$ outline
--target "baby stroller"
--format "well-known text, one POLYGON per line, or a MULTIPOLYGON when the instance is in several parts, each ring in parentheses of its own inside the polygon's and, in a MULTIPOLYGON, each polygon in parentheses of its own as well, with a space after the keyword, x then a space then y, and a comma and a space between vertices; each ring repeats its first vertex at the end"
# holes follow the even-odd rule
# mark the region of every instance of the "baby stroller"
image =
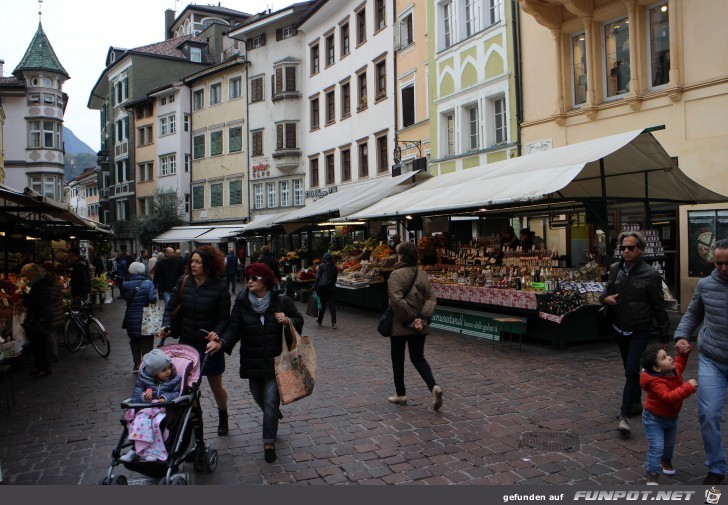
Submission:
POLYGON ((181 472, 182 462, 192 462, 195 470, 211 473, 216 469, 218 458, 217 451, 204 443, 202 413, 199 400, 200 396, 201 369, 206 365, 207 355, 200 365, 198 350, 190 346, 181 344, 174 344, 160 347, 170 358, 178 375, 183 378, 181 396, 171 402, 149 403, 131 403, 131 398, 122 402, 121 407, 126 410, 132 409, 136 410, 153 407, 165 407, 166 414, 161 431, 168 430, 169 434, 165 441, 168 457, 166 461, 148 461, 142 460, 122 461, 120 458, 124 449, 133 447, 134 443, 128 439, 130 421, 122 418, 123 431, 112 453, 112 461, 106 476, 100 481, 100 485, 128 485, 127 476, 114 474, 114 467, 122 463, 126 469, 158 480, 160 485, 186 485, 190 483, 190 474, 181 472))

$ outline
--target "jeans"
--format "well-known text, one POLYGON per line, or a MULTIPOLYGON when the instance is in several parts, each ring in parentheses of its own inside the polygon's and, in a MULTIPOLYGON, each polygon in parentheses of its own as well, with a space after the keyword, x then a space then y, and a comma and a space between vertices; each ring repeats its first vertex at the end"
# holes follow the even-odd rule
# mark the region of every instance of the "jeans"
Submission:
POLYGON ((660 464, 661 460, 667 461, 671 461, 673 456, 677 429, 678 425, 678 417, 669 417, 657 415, 645 409, 642 414, 642 420, 645 435, 648 441, 647 466, 647 473, 661 473, 661 468, 660 464))
POLYGON ((129 343, 132 355, 134 368, 138 368, 142 360, 143 356, 150 352, 154 347, 154 336, 141 336, 134 338, 129 337, 129 343))
POLYGON ((255 401, 263 412, 263 444, 275 443, 277 435, 279 416, 280 397, 275 377, 271 378, 249 378, 249 389, 255 401))
POLYGON ((404 380, 405 347, 408 345, 409 349, 410 360, 426 384, 430 392, 436 384, 430 367, 424 356, 425 335, 407 335, 405 336, 396 336, 390 337, 391 345, 391 357, 395 387, 397 396, 406 396, 406 391, 404 380))
POLYGON ((162 291, 160 291, 160 296, 164 301, 165 305, 165 309, 167 305, 168 304, 171 297, 172 292, 162 291))
POLYGON ((705 463, 711 473, 724 475, 726 471, 726 462, 721 433, 721 423, 725 400, 726 389, 728 388, 728 364, 719 362, 700 354, 698 358, 698 409, 700 428, 705 452, 707 459, 705 463))
POLYGON ((625 372, 625 384, 623 389, 622 404, 620 410, 620 415, 624 417, 629 417, 632 406, 641 402, 641 387, 639 381, 639 375, 641 370, 640 361, 640 357, 647 347, 650 335, 650 330, 635 331, 632 335, 626 336, 616 333, 616 339, 622 359, 625 372))
POLYGON ((237 286, 237 273, 227 273, 226 276, 227 286, 229 291, 230 290, 233 294, 236 292, 237 286), (232 285, 232 289, 230 289, 231 283, 232 285))

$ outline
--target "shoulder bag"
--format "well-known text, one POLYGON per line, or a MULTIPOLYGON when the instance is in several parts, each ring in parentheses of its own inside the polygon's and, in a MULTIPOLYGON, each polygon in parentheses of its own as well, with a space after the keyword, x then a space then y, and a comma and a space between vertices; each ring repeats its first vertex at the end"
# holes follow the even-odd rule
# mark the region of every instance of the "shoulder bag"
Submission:
MULTIPOLYGON (((390 306, 385 311, 381 316, 378 322, 377 330, 382 336, 386 337, 390 337, 392 333, 393 324, 394 320, 394 315, 390 306)), ((412 289, 419 274, 419 272, 416 268, 416 272, 409 287, 405 293, 404 298, 406 298, 409 294, 412 289)))

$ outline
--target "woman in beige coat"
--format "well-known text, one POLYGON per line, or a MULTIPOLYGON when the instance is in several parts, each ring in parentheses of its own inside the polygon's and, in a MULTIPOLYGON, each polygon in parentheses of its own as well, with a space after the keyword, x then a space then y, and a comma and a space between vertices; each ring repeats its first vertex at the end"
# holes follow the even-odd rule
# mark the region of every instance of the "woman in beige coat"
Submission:
POLYGON ((428 327, 436 307, 436 299, 426 273, 418 269, 418 251, 416 245, 410 241, 397 245, 398 262, 388 281, 389 304, 394 314, 391 340, 391 357, 396 394, 387 398, 391 403, 406 404, 407 400, 404 375, 405 347, 409 347, 410 360, 417 370, 431 392, 433 409, 437 412, 442 404, 442 390, 436 383, 429 365, 424 356, 424 348, 428 327))

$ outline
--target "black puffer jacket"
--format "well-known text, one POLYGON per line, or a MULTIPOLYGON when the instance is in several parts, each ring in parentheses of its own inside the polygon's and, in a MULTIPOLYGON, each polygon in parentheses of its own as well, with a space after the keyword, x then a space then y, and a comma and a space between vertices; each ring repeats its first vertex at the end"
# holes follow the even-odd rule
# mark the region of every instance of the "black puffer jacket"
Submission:
MULTIPOLYGON (((180 311, 182 319, 182 323, 180 328, 179 343, 193 346, 200 351, 204 351, 207 344, 206 335, 200 330, 214 331, 219 335, 223 335, 227 327, 230 314, 230 296, 224 280, 210 278, 199 287, 196 283, 193 276, 181 276, 172 292, 169 302, 166 306, 163 319, 163 327, 172 326, 172 313, 178 302, 180 289, 183 279, 188 278, 182 293, 182 307, 180 311)), ((174 339, 178 335, 171 335, 174 339)))
POLYGON ((51 300, 52 280, 45 276, 36 280, 32 285, 29 293, 23 295, 23 301, 26 311, 26 320, 33 321, 49 326, 53 319, 53 314, 51 300))
MULTIPOLYGON (((247 286, 236 298, 232 311, 229 325, 221 340, 226 353, 231 354, 237 342, 241 341, 240 356, 240 378, 275 378, 274 365, 274 358, 282 353, 282 327, 272 315, 276 312, 283 312, 293 324, 297 331, 301 333, 303 326, 303 318, 290 298, 279 291, 274 290, 269 308, 264 316, 265 325, 261 321, 261 316, 254 312, 248 297, 249 290, 247 286)), ((286 337, 288 345, 291 346, 291 337, 286 325, 286 337)))

